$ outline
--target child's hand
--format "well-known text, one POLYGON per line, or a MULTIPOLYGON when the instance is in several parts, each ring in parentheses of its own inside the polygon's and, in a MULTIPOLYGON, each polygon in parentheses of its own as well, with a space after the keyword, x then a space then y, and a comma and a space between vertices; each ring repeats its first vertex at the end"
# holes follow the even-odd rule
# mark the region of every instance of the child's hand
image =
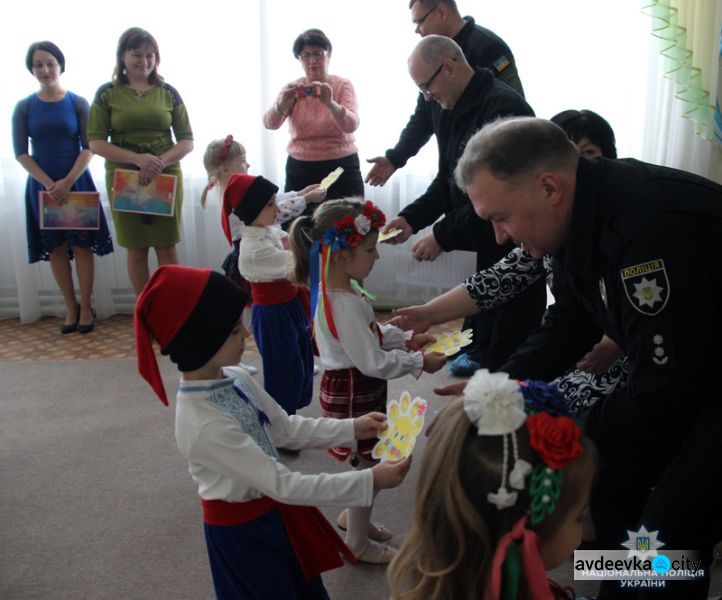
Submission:
POLYGON ((419 350, 428 344, 436 342, 438 340, 433 336, 428 334, 422 333, 415 334, 408 340, 407 345, 410 349, 415 351, 419 350))
POLYGON ((377 437, 377 433, 386 427, 386 415, 380 412, 372 412, 354 419, 355 438, 358 440, 371 439, 377 437))
POLYGON ((304 199, 306 203, 319 203, 326 199, 327 191, 328 190, 319 188, 317 184, 314 189, 303 195, 304 199))
POLYGON ((430 373, 433 373, 441 369, 446 362, 446 356, 443 354, 435 352, 426 352, 423 356, 423 371, 430 373))
POLYGON ((377 465, 372 468, 374 487, 374 491, 396 487, 401 484, 409 470, 411 465, 412 457, 410 456, 398 462, 383 462, 377 465))
POLYGON ((303 188, 297 192, 298 195, 303 196, 304 196, 311 191, 319 187, 320 184, 312 184, 303 188))

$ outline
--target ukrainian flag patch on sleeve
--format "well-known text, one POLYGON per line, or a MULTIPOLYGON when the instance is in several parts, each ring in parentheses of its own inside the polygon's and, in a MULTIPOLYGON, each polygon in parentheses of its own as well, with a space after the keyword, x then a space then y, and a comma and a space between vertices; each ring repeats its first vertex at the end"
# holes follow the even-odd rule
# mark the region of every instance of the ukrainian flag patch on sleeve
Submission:
POLYGON ((500 73, 511 64, 508 58, 504 55, 503 55, 493 63, 493 66, 498 73, 500 73))

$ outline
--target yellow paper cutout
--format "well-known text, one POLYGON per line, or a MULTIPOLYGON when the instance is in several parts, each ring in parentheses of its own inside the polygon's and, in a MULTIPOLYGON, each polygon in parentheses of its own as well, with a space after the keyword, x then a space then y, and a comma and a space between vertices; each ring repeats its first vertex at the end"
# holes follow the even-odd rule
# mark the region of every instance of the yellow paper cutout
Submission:
POLYGON ((382 242, 392 238, 396 237, 402 233, 402 230, 397 228, 393 228, 385 232, 381 232, 378 238, 378 242, 382 242))
POLYGON ((320 182, 319 187, 321 189, 326 190, 340 177, 344 170, 342 167, 338 167, 330 173, 320 182))
POLYGON ((372 451, 372 457, 384 461, 397 462, 411 455, 418 435, 423 430, 424 416, 427 409, 427 402, 418 396, 412 401, 408 392, 404 390, 399 401, 393 400, 388 403, 386 427, 379 434, 379 439, 372 451))
POLYGON ((470 345, 472 342, 472 337, 473 333, 472 329, 468 329, 461 331, 447 332, 437 336, 437 341, 428 345, 425 350, 441 353, 447 356, 451 356, 457 353, 463 347, 470 345))

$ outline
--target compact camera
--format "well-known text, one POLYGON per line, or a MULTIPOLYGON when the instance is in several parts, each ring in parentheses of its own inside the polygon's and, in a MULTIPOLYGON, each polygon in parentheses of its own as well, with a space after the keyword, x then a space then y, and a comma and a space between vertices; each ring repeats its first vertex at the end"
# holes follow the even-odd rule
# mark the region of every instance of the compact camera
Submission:
POLYGON ((308 97, 316 95, 315 90, 315 85, 301 85, 296 88, 296 95, 299 97, 308 97))

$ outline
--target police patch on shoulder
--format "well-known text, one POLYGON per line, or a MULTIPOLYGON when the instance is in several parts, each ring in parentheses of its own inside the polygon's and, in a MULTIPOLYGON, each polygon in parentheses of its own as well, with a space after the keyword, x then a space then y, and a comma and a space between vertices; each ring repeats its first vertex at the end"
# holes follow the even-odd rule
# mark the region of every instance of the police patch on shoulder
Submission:
POLYGON ((510 60, 504 55, 503 55, 493 63, 493 66, 498 73, 500 73, 511 64, 510 60))
POLYGON ((670 294, 670 286, 663 260, 658 259, 621 269, 620 274, 627 298, 634 309, 643 314, 653 316, 660 313, 666 305, 670 294))

